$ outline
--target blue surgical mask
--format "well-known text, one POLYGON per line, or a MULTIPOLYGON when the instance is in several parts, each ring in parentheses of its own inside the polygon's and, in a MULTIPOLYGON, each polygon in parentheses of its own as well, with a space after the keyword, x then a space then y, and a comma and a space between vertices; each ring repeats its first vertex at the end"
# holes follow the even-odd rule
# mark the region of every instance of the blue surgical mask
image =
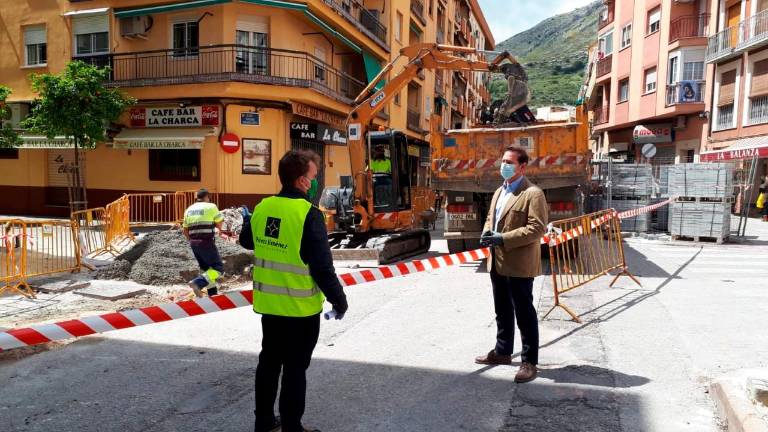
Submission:
POLYGON ((503 162, 502 163, 500 169, 500 173, 504 180, 507 180, 515 175, 516 169, 516 165, 503 162))

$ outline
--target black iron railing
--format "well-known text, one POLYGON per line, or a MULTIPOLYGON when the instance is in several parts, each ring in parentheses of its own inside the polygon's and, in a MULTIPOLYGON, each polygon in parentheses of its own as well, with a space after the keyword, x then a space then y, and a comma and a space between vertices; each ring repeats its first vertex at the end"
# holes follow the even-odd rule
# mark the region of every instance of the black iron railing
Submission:
POLYGON ((387 39, 387 28, 381 22, 375 10, 369 10, 362 4, 356 0, 322 0, 328 5, 338 12, 348 20, 354 24, 359 25, 366 30, 383 45, 388 46, 387 39))
POLYGON ((407 127, 415 131, 421 131, 421 117, 419 112, 415 110, 409 108, 407 111, 407 127))
POLYGON ((99 66, 111 66, 110 85, 124 87, 137 87, 212 82, 235 81, 309 88, 347 103, 358 95, 365 88, 365 83, 337 69, 308 53, 296 51, 240 45, 217 45, 187 49, 174 49, 121 53, 73 58, 99 66))

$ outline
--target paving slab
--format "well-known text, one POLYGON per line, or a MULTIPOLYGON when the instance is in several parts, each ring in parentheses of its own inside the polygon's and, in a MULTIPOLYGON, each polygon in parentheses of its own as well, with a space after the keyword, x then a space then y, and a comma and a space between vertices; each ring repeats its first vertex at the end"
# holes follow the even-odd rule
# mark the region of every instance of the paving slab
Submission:
POLYGON ((33 284, 31 284, 34 289, 44 293, 62 293, 77 290, 84 289, 90 286, 90 282, 82 280, 61 279, 57 280, 50 280, 33 284))
POLYGON ((126 281, 94 280, 89 287, 75 291, 75 293, 84 296, 104 300, 119 300, 134 297, 146 293, 147 289, 141 286, 141 285, 126 281))

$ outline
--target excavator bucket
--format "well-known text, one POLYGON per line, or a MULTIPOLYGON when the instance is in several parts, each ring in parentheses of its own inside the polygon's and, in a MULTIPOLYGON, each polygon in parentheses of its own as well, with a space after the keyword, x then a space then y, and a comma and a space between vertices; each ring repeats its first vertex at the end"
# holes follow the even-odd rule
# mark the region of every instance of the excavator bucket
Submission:
POLYGON ((429 250, 432 241, 428 230, 420 229, 413 229, 405 231, 371 236, 367 238, 358 238, 351 241, 335 243, 331 237, 331 246, 333 260, 371 261, 375 261, 381 264, 388 264, 425 253, 429 250))
POLYGON ((497 64, 497 70, 503 74, 508 84, 508 93, 505 99, 498 104, 494 112, 494 124, 501 124, 513 122, 518 123, 525 123, 535 120, 526 105, 530 100, 530 90, 528 84, 528 77, 526 72, 522 65, 515 60, 508 52, 504 52, 493 62, 497 64))

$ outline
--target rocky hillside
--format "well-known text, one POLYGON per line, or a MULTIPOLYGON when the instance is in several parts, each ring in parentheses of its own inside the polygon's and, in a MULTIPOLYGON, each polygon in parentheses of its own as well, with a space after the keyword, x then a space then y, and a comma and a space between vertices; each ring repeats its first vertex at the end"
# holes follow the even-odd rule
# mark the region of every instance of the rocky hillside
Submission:
MULTIPOLYGON (((577 98, 587 60, 587 48, 596 38, 598 12, 601 2, 598 0, 589 5, 565 14, 559 15, 546 19, 535 26, 498 44, 496 49, 500 51, 507 50, 515 56, 527 69, 532 96, 531 107, 566 104, 574 104, 577 98)), ((498 76, 491 85, 491 92, 494 99, 502 98, 506 91, 506 82, 498 76)))

